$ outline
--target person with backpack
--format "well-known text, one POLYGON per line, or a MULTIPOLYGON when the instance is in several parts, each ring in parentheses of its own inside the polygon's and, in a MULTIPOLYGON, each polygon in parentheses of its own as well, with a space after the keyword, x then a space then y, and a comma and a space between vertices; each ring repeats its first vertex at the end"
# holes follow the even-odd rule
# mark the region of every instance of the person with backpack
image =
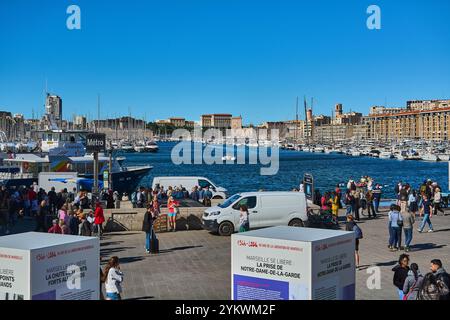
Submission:
POLYGON ((441 260, 437 259, 433 259, 430 263, 430 269, 436 279, 436 281, 441 290, 440 291, 440 295, 439 300, 450 300, 450 276, 442 266, 442 264, 441 260))
POLYGON ((450 300, 450 278, 447 272, 443 269, 441 260, 437 259, 432 259, 430 267, 430 272, 425 275, 423 282, 418 294, 417 299, 420 300, 450 300))
POLYGON ((422 286, 423 280, 424 278, 422 274, 420 273, 418 265, 416 263, 412 263, 408 272, 407 278, 405 280, 403 288, 403 300, 417 300, 417 298, 419 291, 422 286))
POLYGON ((352 216, 351 214, 347 216, 346 229, 346 231, 353 232, 355 233, 355 258, 356 268, 358 269, 360 265, 359 245, 359 241, 363 238, 363 234, 361 229, 356 223, 354 220, 353 214, 352 216))
POLYGON ((393 272, 394 270, 393 283, 396 288, 397 288, 400 301, 401 300, 403 300, 404 295, 403 291, 406 278, 408 277, 408 273, 410 269, 409 266, 409 255, 405 254, 401 254, 399 258, 398 263, 392 270, 393 272))
POLYGON ((435 190, 433 198, 433 204, 434 210, 433 214, 437 216, 438 215, 438 211, 444 214, 444 211, 441 206, 442 202, 442 196, 441 191, 439 187, 436 187, 435 190))

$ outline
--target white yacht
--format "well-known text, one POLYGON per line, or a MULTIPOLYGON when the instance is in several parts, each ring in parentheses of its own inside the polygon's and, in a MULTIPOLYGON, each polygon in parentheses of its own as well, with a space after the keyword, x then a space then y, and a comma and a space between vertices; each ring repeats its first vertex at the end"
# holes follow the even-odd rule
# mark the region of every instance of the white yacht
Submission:
POLYGON ((379 157, 381 159, 390 159, 394 158, 394 154, 393 156, 392 152, 388 151, 382 151, 384 152, 380 152, 379 157))

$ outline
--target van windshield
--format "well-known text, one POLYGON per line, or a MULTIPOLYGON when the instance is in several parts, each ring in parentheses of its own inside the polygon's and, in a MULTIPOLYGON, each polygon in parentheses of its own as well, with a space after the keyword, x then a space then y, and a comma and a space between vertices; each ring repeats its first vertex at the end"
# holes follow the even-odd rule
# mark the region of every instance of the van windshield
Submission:
POLYGON ((218 205, 218 206, 222 208, 226 208, 228 207, 237 200, 241 197, 240 194, 236 194, 227 199, 223 203, 218 205))

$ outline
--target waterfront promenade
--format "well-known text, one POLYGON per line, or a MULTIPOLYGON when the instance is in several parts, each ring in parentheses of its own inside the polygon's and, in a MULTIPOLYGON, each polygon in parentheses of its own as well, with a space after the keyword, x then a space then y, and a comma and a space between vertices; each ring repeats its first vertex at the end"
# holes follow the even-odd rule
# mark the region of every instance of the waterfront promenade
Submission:
MULTIPOLYGON (((135 231, 106 233, 101 242, 101 255, 102 265, 113 255, 120 257, 121 269, 125 274, 123 299, 191 299, 195 300, 218 299, 230 300, 231 296, 231 274, 230 237, 221 237, 202 230, 185 231, 158 233, 161 253, 156 255, 146 254, 144 246, 144 233, 135 231)), ((401 252, 390 252, 387 247, 388 235, 386 210, 382 210, 380 217, 374 220, 367 220, 363 218, 359 224, 365 236, 360 243, 361 264, 363 268, 356 272, 356 299, 361 300, 383 299, 397 300, 397 293, 392 284, 393 273, 391 269, 396 263, 401 252), (381 272, 381 289, 369 290, 366 284, 369 275, 367 269, 374 266, 379 267, 381 272)), ((439 215, 431 219, 436 232, 419 234, 416 230, 420 222, 416 221, 410 257, 412 262, 417 263, 424 274, 428 271, 430 260, 436 258, 441 259, 446 269, 450 271, 450 216, 439 215)), ((14 233, 34 230, 34 221, 24 219, 14 229, 14 233)), ((345 215, 341 209, 340 216, 345 215)))
MULTIPOLYGON (((161 254, 155 255, 146 254, 144 248, 144 234, 139 232, 123 232, 106 234, 101 244, 102 262, 114 254, 121 259, 122 270, 125 274, 123 299, 231 299, 230 237, 221 237, 202 230, 195 231, 181 231, 174 233, 162 233, 158 235, 160 243, 161 254)), ((360 243, 361 263, 363 268, 356 273, 356 299, 361 300, 385 299, 392 300, 398 299, 397 292, 392 283, 393 272, 391 270, 396 263, 401 252, 390 252, 387 247, 388 235, 386 209, 379 218, 372 220, 362 220, 359 224, 365 234, 360 243), (366 285, 368 277, 367 267, 379 266, 381 273, 381 290, 369 290, 366 285)), ((434 258, 441 259, 445 268, 450 269, 450 216, 438 216, 431 218, 436 232, 419 234, 415 229, 411 254, 411 263, 416 262, 423 273, 428 272, 429 261, 434 258)))

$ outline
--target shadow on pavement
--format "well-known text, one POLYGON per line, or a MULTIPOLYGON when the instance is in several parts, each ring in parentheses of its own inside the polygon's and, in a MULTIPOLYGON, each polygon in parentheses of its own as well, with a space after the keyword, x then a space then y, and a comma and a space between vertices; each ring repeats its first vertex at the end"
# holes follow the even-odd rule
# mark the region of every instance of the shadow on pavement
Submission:
POLYGON ((394 261, 384 262, 376 263, 375 266, 383 267, 384 266, 392 266, 398 263, 398 261, 396 260, 392 260, 394 261))
POLYGON ((141 234, 141 232, 108 232, 103 234, 104 238, 118 236, 129 236, 134 235, 141 234))
POLYGON ((144 300, 153 299, 156 297, 152 296, 143 296, 141 297, 137 297, 133 298, 123 299, 124 300, 144 300))
POLYGON ((101 242, 100 245, 101 247, 105 246, 116 245, 123 243, 123 241, 107 241, 105 242, 101 242))
POLYGON ((160 250, 160 253, 166 253, 176 251, 189 249, 203 247, 202 245, 197 245, 199 246, 187 246, 177 247, 166 249, 164 249, 160 250))
POLYGON ((416 244, 411 246, 411 249, 415 251, 420 251, 434 249, 439 249, 447 246, 445 245, 437 245, 434 243, 423 243, 421 244, 416 244))
POLYGON ((125 251, 129 249, 135 249, 135 247, 115 247, 117 248, 101 249, 100 251, 100 255, 103 256, 108 256, 114 253, 125 251))
POLYGON ((439 229, 434 231, 434 233, 441 232, 445 232, 450 231, 450 228, 446 229, 439 229))
POLYGON ((136 256, 134 257, 126 257, 120 258, 120 264, 124 264, 131 263, 138 261, 141 261, 145 259, 145 257, 141 256, 136 256))

